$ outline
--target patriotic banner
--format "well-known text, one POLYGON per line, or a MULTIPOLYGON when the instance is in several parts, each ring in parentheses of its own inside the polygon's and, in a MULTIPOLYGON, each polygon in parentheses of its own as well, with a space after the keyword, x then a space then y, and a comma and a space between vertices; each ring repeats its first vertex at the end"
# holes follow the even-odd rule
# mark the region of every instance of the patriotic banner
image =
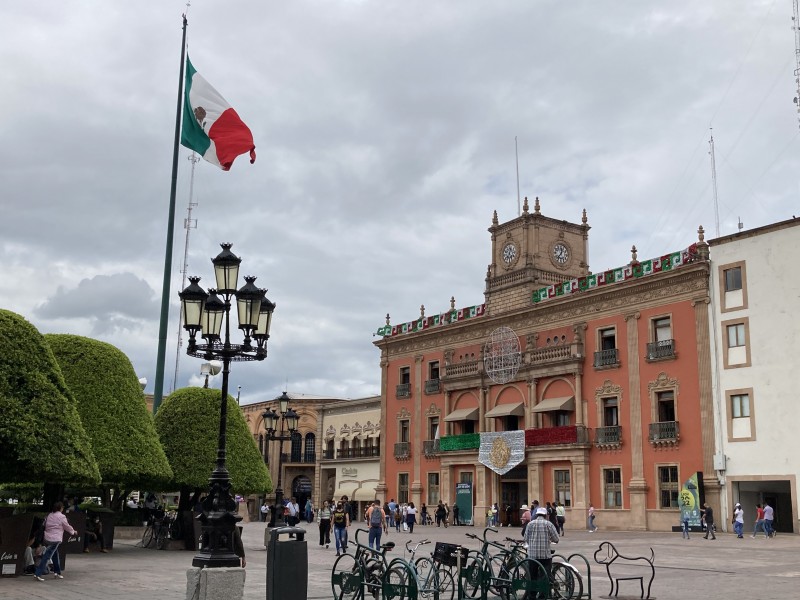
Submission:
POLYGON ((448 311, 428 317, 421 317, 415 321, 412 321, 394 326, 384 325, 377 328, 376 334, 380 336, 387 337, 421 331, 435 327, 443 326, 455 322, 484 316, 486 308, 485 304, 481 304, 456 310, 452 310, 448 311))
POLYGON ((634 265, 630 265, 579 278, 575 278, 565 282, 538 289, 532 293, 532 302, 535 304, 574 293, 587 291, 608 285, 648 276, 673 269, 693 262, 697 254, 697 244, 693 244, 686 249, 668 254, 661 257, 647 260, 634 265))
POLYGON ((497 432, 480 433, 479 462, 501 476, 506 473, 522 462, 525 457, 525 430, 497 432))

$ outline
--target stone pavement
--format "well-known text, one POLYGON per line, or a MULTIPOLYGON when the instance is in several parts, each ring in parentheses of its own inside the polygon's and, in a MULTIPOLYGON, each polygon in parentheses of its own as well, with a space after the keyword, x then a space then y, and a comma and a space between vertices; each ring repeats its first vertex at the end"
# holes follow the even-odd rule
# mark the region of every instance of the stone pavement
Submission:
MULTIPOLYGON (((651 546, 655 553, 656 574, 651 597, 663 600, 701 597, 705 600, 725 599, 790 600, 800 597, 800 535, 782 534, 774 539, 738 539, 732 534, 718 533, 716 542, 695 534, 687 542, 677 533, 627 532, 599 532, 570 531, 568 527, 566 536, 557 547, 558 553, 569 554, 576 552, 586 555, 592 566, 592 598, 602 598, 610 593, 604 568, 594 563, 593 554, 602 540, 609 540, 626 556, 649 556, 651 546)), ((161 551, 137 548, 133 541, 115 541, 115 550, 107 554, 93 553, 68 556, 63 580, 48 579, 39 583, 31 577, 0 578, 0 600, 183 600, 185 596, 186 572, 191 565, 192 553, 183 551, 161 551)), ((243 539, 248 559, 244 599, 263 600, 266 595, 266 552, 263 545, 264 525, 260 523, 245 523, 243 539)), ((331 599, 330 570, 335 557, 335 549, 326 550, 318 546, 318 533, 314 525, 308 525, 309 583, 309 599, 331 599)), ((417 526, 413 534, 390 532, 387 538, 399 544, 388 556, 402 556, 404 541, 427 538, 450 543, 463 543, 473 549, 478 545, 464 536, 465 532, 481 533, 483 529, 467 527, 438 528, 417 526)), ((639 596, 638 583, 622 583, 619 599, 639 596)), ((519 534, 519 528, 501 529, 496 538, 519 534)))

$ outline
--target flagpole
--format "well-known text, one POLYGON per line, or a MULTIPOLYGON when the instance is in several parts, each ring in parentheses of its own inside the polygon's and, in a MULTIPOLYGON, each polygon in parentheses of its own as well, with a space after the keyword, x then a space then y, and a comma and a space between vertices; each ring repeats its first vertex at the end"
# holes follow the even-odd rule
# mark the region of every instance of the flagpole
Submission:
POLYGON ((182 40, 174 141, 170 197, 163 280, 159 336, 153 406, 154 415, 162 401, 168 324, 169 316, 169 303, 172 262, 176 199, 177 177, 180 137, 181 118, 183 106, 183 91, 186 45, 187 20, 185 13, 182 17, 182 40))

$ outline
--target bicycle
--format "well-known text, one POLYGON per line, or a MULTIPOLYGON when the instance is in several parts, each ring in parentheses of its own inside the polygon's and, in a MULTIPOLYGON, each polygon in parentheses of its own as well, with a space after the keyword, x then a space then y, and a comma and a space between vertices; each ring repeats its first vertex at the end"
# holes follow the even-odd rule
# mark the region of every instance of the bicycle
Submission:
POLYGON ((155 548, 161 550, 166 548, 168 540, 174 537, 177 530, 177 522, 176 513, 173 511, 166 513, 159 511, 160 513, 156 513, 153 519, 149 521, 141 539, 140 546, 144 548, 155 548))
POLYGON ((413 566, 413 571, 417 579, 417 587, 419 595, 426 597, 433 596, 435 600, 452 600, 456 593, 456 581, 451 569, 455 568, 457 562, 454 552, 457 546, 437 542, 434 553, 415 559, 417 549, 422 545, 431 544, 430 540, 425 539, 417 543, 414 547, 410 548, 411 541, 406 541, 406 549, 411 555, 407 562, 413 566))
POLYGON ((508 547, 498 542, 492 541, 487 538, 487 532, 497 533, 499 531, 493 527, 485 527, 482 538, 474 534, 466 533, 467 537, 482 542, 480 551, 469 551, 464 569, 464 593, 466 597, 474 598, 485 584, 489 590, 503 600, 510 600, 512 592, 512 572, 517 563, 526 557, 521 548, 514 546, 508 547), (500 551, 494 554, 489 553, 492 546, 500 551))
POLYGON ((395 542, 388 542, 381 545, 381 551, 375 550, 363 544, 358 541, 358 533, 369 531, 365 529, 357 529, 354 536, 356 547, 355 554, 342 554, 333 564, 331 580, 335 600, 359 600, 364 597, 365 588, 376 600, 380 594, 383 583, 384 576, 387 570, 386 552, 392 550, 395 546, 395 542))

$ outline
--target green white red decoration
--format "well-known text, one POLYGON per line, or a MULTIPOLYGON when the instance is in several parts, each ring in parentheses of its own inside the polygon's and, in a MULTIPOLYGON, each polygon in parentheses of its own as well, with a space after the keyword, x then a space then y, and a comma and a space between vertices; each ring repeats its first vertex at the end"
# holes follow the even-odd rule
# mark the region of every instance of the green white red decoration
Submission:
POLYGON ((534 304, 540 303, 548 300, 594 289, 608 285, 627 281, 678 268, 692 262, 697 254, 697 245, 693 244, 687 248, 656 258, 599 273, 572 279, 562 283, 549 286, 534 291, 532 300, 534 304))
POLYGON ((451 323, 481 316, 485 314, 485 304, 481 304, 456 310, 449 311, 429 317, 421 317, 416 320, 393 326, 387 325, 377 328, 377 335, 387 337, 420 331, 434 327, 444 326, 451 323))

